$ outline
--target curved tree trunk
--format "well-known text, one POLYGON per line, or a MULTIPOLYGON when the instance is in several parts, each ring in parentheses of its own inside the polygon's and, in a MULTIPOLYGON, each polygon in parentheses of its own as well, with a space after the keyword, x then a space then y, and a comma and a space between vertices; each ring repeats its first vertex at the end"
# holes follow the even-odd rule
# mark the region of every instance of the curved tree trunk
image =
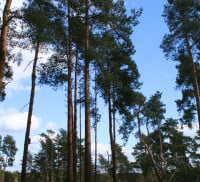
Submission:
POLYGON ((30 144, 30 140, 29 135, 30 137, 31 121, 33 109, 34 99, 35 94, 36 76, 36 68, 38 59, 39 49, 40 45, 39 42, 37 42, 35 50, 35 55, 33 64, 32 75, 31 96, 30 94, 29 110, 28 113, 27 125, 25 137, 24 146, 23 158, 22 165, 21 178, 21 182, 26 182, 26 168, 27 164, 28 150, 28 145, 30 144))
POLYGON ((7 44, 7 38, 9 21, 9 17, 8 17, 12 1, 13 0, 6 0, 6 2, 3 13, 3 24, 1 29, 0 46, 0 96, 2 92, 4 87, 3 85, 3 81, 5 68, 6 57, 6 53, 7 49, 6 50, 7 44))

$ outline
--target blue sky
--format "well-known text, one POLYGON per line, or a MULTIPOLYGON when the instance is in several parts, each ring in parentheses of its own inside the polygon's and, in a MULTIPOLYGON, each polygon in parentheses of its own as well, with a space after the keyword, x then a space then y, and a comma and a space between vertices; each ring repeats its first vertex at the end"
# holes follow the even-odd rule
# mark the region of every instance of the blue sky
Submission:
MULTIPOLYGON (((180 92, 175 90, 175 79, 177 74, 174 62, 166 60, 162 51, 159 47, 163 36, 168 30, 161 15, 163 10, 163 4, 167 1, 161 0, 126 0, 126 6, 128 11, 132 8, 138 8, 143 7, 143 15, 139 18, 140 24, 136 27, 132 39, 136 50, 136 54, 133 57, 137 64, 141 76, 140 81, 143 82, 142 91, 144 95, 148 97, 155 93, 157 90, 163 93, 162 100, 166 105, 167 110, 166 117, 178 117, 178 115, 174 101, 180 97, 180 92)), ((18 151, 14 169, 20 169, 20 161, 22 157, 25 130, 28 106, 24 107, 29 101, 30 89, 30 83, 31 67, 29 67, 24 71, 25 67, 33 58, 33 54, 28 52, 24 53, 24 60, 20 68, 13 64, 14 74, 14 81, 8 85, 7 92, 7 99, 2 103, 0 103, 0 132, 3 136, 7 134, 13 135, 17 142, 18 151)), ((65 89, 62 89, 55 92, 50 87, 46 86, 40 87, 38 85, 34 104, 33 123, 31 133, 31 141, 30 150, 34 151, 38 149, 38 134, 48 129, 58 130, 60 128, 67 128, 67 109, 66 104, 67 99, 65 95, 65 89)), ((102 117, 98 130, 99 152, 104 154, 109 148, 109 141, 107 115, 107 109, 104 103, 100 100, 99 104, 102 117)), ((129 156, 130 154, 131 148, 136 141, 133 136, 132 136, 124 150, 129 156)), ((14 0, 13 3, 15 5, 21 2, 18 0, 14 0)), ((122 144, 119 134, 117 141, 122 144)), ((40 55, 44 60, 45 55, 40 55)))

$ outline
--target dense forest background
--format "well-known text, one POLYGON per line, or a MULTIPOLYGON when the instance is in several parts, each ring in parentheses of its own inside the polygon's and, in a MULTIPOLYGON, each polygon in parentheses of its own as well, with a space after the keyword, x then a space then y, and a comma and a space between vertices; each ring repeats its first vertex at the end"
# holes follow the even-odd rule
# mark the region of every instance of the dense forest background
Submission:
MULTIPOLYGON (((126 6, 127 1, 119 0, 87 0, 83 1, 75 0, 27 0, 17 8, 12 8, 13 0, 6 0, 0 3, 2 8, 1 15, 0 64, 0 98, 2 103, 6 102, 9 97, 8 86, 15 74, 13 65, 21 67, 26 59, 31 57, 31 61, 23 69, 28 70, 31 81, 31 86, 27 88, 30 92, 26 102, 19 112, 27 111, 24 115, 16 114, 11 118, 2 117, 1 126, 6 128, 11 123, 10 131, 20 130, 24 132, 24 143, 23 148, 17 149, 15 139, 16 133, 0 137, 0 172, 1 181, 44 181, 48 182, 61 181, 75 182, 80 181, 90 182, 105 181, 157 181, 161 182, 168 181, 200 181, 199 170, 200 172, 199 150, 200 138, 198 129, 194 130, 192 136, 185 136, 183 132, 185 127, 190 128, 197 126, 200 128, 200 92, 199 88, 200 28, 200 2, 196 0, 166 0, 163 10, 162 18, 168 28, 168 32, 163 32, 163 37, 160 43, 160 49, 167 60, 174 62, 177 74, 174 86, 179 91, 180 95, 175 101, 179 114, 176 118, 168 113, 160 91, 144 94, 142 88, 141 74, 134 58, 137 48, 134 44, 134 32, 140 22, 140 18, 143 13, 143 8, 131 9, 126 6), (63 111, 60 107, 47 110, 43 115, 59 110, 66 114, 66 119, 63 123, 61 129, 54 128, 55 124, 50 121, 51 129, 42 128, 42 132, 38 136, 39 142, 37 151, 31 150, 34 139, 31 134, 33 127, 37 128, 40 122, 36 116, 35 105, 37 105, 37 89, 51 87, 54 91, 55 95, 48 95, 48 100, 55 100, 54 96, 62 90, 64 94, 61 99, 65 105, 63 111), (109 150, 102 154, 98 151, 98 139, 108 135, 109 150), (20 167, 17 172, 7 172, 8 167, 12 167, 18 150, 21 154, 20 167), (131 146, 131 153, 133 160, 128 157, 124 148, 128 141, 131 146), (26 128, 21 127, 23 118, 26 118, 26 128), (107 127, 98 127, 103 120, 107 127), (8 119, 13 122, 7 124, 8 119)), ((47 107, 46 96, 40 107, 47 107)), ((159 67, 151 68, 150 72, 159 72, 159 67)), ((55 114, 54 121, 60 117, 55 114)), ((17 103, 9 103, 13 106, 17 103)))

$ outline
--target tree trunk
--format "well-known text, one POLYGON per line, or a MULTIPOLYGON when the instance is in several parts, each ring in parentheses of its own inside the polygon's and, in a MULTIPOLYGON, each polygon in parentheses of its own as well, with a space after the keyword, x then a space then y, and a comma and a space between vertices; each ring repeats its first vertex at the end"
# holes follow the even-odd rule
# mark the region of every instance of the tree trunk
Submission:
POLYGON ((185 34, 185 40, 187 48, 187 52, 188 52, 191 69, 192 75, 192 84, 194 89, 196 102, 197 108, 198 121, 199 125, 199 132, 200 130, 200 92, 198 78, 197 69, 193 59, 193 57, 190 44, 189 42, 189 38, 187 34, 185 34))
POLYGON ((113 109, 113 146, 114 144, 113 149, 113 153, 112 151, 113 159, 113 167, 114 177, 116 180, 117 182, 117 171, 116 167, 117 169, 116 164, 116 121, 115 114, 115 110, 114 105, 112 109, 113 109))
POLYGON ((0 96, 3 91, 4 87, 3 82, 5 67, 6 58, 6 54, 7 48, 6 50, 7 45, 7 41, 8 27, 9 23, 8 21, 8 17, 12 1, 13 0, 6 0, 6 2, 3 13, 3 22, 2 22, 3 24, 1 28, 0 46, 0 96))
POLYGON ((68 54, 68 176, 69 182, 74 182, 73 166, 74 162, 73 155, 73 113, 72 96, 72 59, 72 44, 71 27, 71 21, 70 23, 71 15, 71 2, 72 1, 68 0, 68 25, 69 23, 68 30, 69 38, 68 49, 69 53, 68 54))
POLYGON ((113 113, 112 108, 112 106, 111 101, 112 103, 110 96, 108 99, 108 104, 109 120, 109 128, 110 142, 111 146, 112 162, 112 174, 113 182, 117 182, 116 170, 115 151, 115 146, 113 132, 113 126, 112 111, 113 113))
POLYGON ((8 161, 6 156, 6 161, 3 165, 3 169, 2 173, 1 182, 2 182, 6 181, 4 180, 5 176, 5 172, 7 165, 7 163, 8 161))
POLYGON ((38 59, 39 49, 40 45, 39 42, 37 42, 35 50, 35 55, 33 64, 32 75, 31 96, 30 94, 29 110, 28 113, 27 125, 24 144, 24 149, 22 165, 21 178, 21 182, 26 182, 26 168, 27 164, 28 150, 28 145, 30 144, 30 140, 29 135, 30 137, 31 121, 33 109, 34 99, 35 94, 36 76, 36 68, 38 59))
MULTIPOLYGON (((82 121, 81 107, 82 107, 81 102, 80 102, 79 115, 80 113, 79 118, 79 138, 80 142, 79 143, 79 156, 80 164, 79 168, 80 174, 80 180, 78 181, 82 182, 82 150, 81 146, 82 142, 81 143, 82 134, 81 129, 82 131, 82 125, 81 121, 82 123, 81 119, 82 121)), ((81 90, 80 88, 79 95, 80 100, 81 100, 81 95, 82 97, 81 90)))
POLYGON ((97 86, 96 79, 97 75, 96 64, 95 66, 95 91, 94 89, 95 95, 95 119, 94 117, 95 123, 94 127, 95 137, 95 162, 94 177, 94 182, 97 182, 97 130, 98 120, 97 105, 97 86))
POLYGON ((74 143, 73 149, 74 151, 73 150, 74 158, 74 167, 73 165, 74 181, 76 182, 77 180, 77 83, 78 69, 77 71, 78 67, 78 48, 76 51, 75 71, 75 81, 74 96, 74 134, 73 138, 74 140, 73 144, 74 143))
POLYGON ((91 123, 90 118, 90 100, 89 81, 89 67, 90 61, 88 57, 89 45, 89 1, 87 0, 85 0, 85 53, 86 53, 85 57, 85 61, 84 80, 85 98, 85 177, 85 182, 91 182, 92 180, 92 176, 91 171, 92 173, 91 158, 91 131, 90 127, 91 123))

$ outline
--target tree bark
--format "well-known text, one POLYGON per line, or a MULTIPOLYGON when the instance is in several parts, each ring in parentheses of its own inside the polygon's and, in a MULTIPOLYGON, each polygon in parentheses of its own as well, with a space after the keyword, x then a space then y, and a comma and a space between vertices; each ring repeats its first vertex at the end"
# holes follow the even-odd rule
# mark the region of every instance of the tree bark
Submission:
POLYGON ((39 49, 40 46, 39 41, 36 44, 35 52, 34 63, 33 61, 32 78, 31 93, 30 97, 29 108, 28 114, 27 125, 25 137, 24 146, 23 158, 22 165, 21 178, 21 182, 26 182, 26 168, 27 164, 28 150, 28 146, 30 143, 30 138, 31 121, 33 109, 34 99, 35 94, 36 76, 36 68, 38 59, 39 49))
POLYGON ((186 33, 185 35, 185 41, 187 49, 187 51, 189 56, 189 60, 191 68, 192 76, 192 84, 194 89, 196 102, 197 108, 198 121, 199 125, 199 132, 200 130, 200 92, 198 78, 197 69, 193 59, 193 57, 190 44, 188 35, 186 33))
POLYGON ((68 54, 68 176, 69 182, 74 182, 74 176, 73 171, 74 161, 73 156, 74 158, 73 151, 73 112, 72 95, 72 43, 71 26, 71 2, 72 1, 68 0, 68 33, 69 37, 68 50, 69 51, 68 54))
POLYGON ((97 75, 96 64, 95 66, 95 89, 94 87, 95 91, 95 119, 94 117, 95 123, 94 127, 95 137, 95 162, 94 177, 94 182, 97 182, 97 132, 98 120, 97 105, 97 84, 96 79, 97 75))
MULTIPOLYGON (((82 131, 82 125, 81 121, 82 123, 82 118, 81 109, 82 105, 80 101, 79 112, 79 138, 80 142, 79 143, 79 156, 80 164, 79 168, 80 172, 80 180, 78 181, 82 182, 82 145, 81 147, 82 141, 81 143, 82 134, 81 129, 82 131)), ((79 91, 79 99, 81 100, 82 93, 81 95, 81 88, 79 91)))
POLYGON ((8 27, 9 25, 8 18, 9 20, 9 13, 12 1, 13 0, 6 0, 6 2, 3 13, 3 24, 1 29, 0 46, 0 95, 3 91, 4 87, 3 82, 5 67, 6 58, 7 44, 8 27))
POLYGON ((89 45, 89 1, 87 0, 85 0, 85 53, 86 53, 85 57, 85 61, 84 80, 85 98, 85 177, 85 182, 91 182, 92 180, 92 176, 91 171, 92 173, 91 156, 91 131, 90 124, 91 126, 90 115, 90 99, 89 80, 89 67, 90 61, 88 57, 89 45))
POLYGON ((74 139, 73 143, 74 143, 73 147, 74 161, 73 171, 74 175, 74 181, 76 182, 77 180, 77 82, 78 78, 77 80, 78 74, 78 49, 77 47, 76 54, 75 69, 75 73, 74 71, 75 76, 73 77, 75 77, 75 81, 74 96, 74 130, 73 135, 74 133, 73 139, 74 139))
POLYGON ((113 134, 113 127, 112 112, 112 108, 111 99, 109 96, 108 100, 108 104, 109 120, 109 133, 111 146, 112 162, 112 174, 113 182, 117 182, 116 169, 115 153, 115 146, 113 134))

